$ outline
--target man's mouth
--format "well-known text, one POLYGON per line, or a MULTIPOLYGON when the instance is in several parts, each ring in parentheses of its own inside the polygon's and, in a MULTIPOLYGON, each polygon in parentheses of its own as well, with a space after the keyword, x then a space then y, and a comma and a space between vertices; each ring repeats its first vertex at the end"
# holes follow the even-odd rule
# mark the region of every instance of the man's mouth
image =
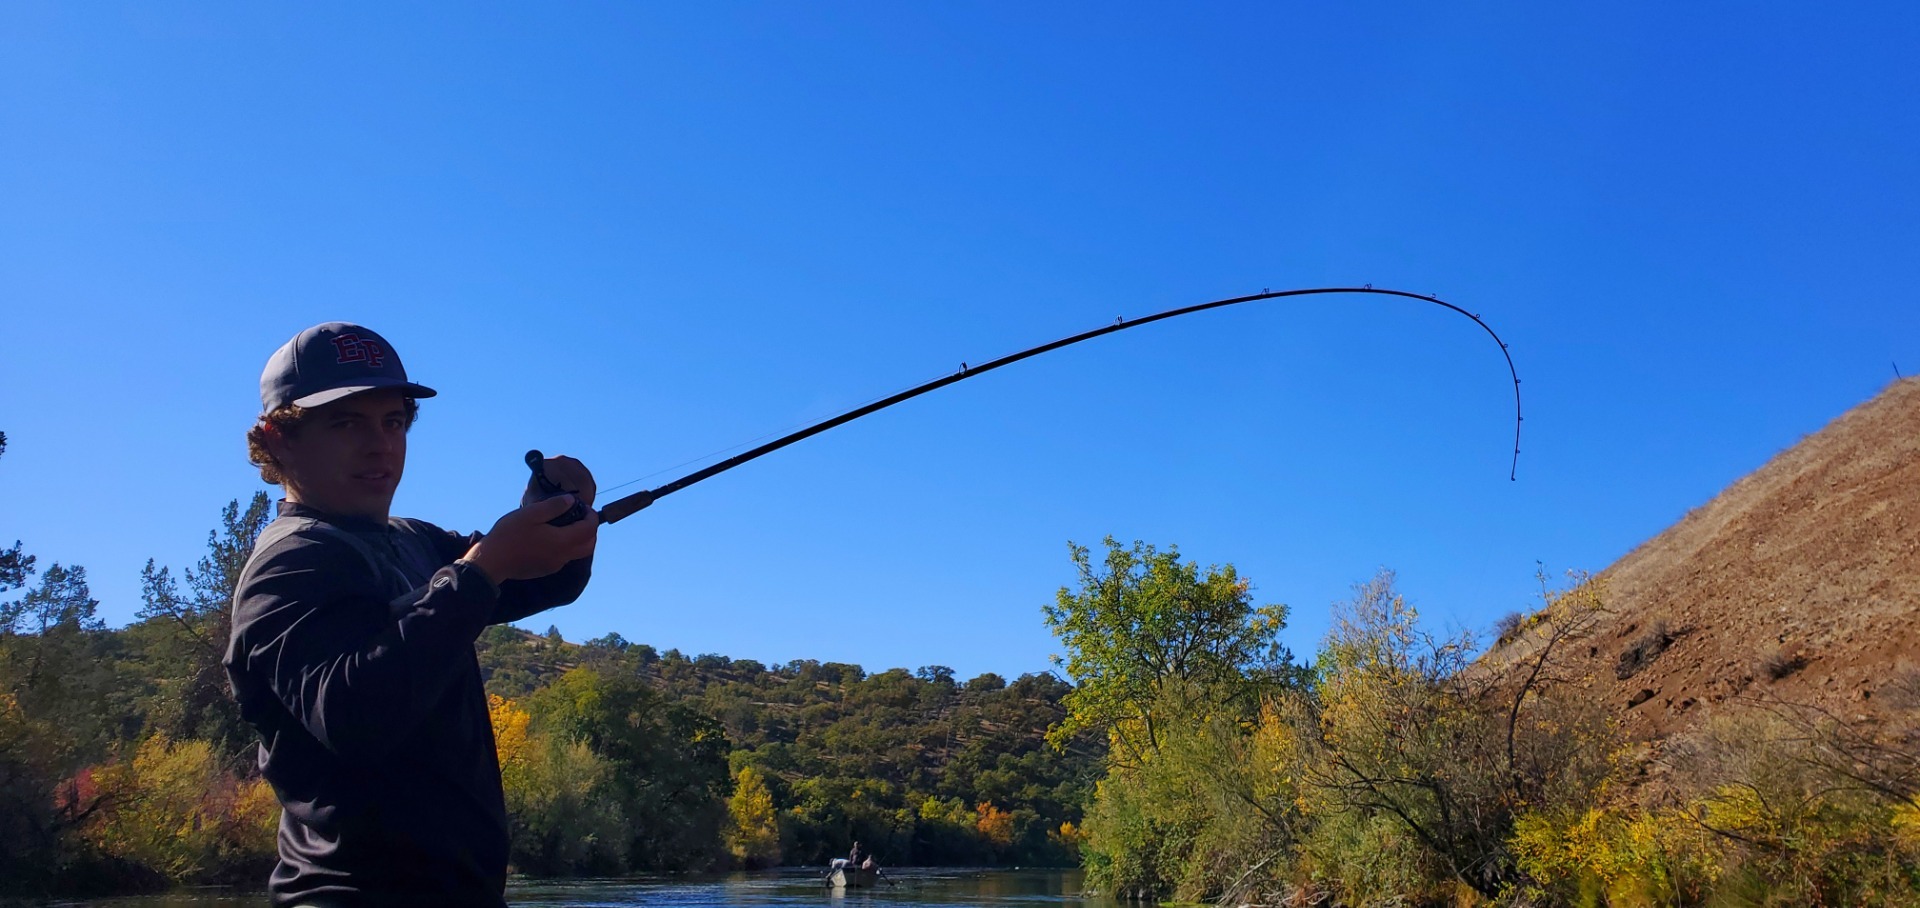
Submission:
POLYGON ((391 470, 378 470, 352 474, 352 478, 363 481, 383 481, 389 479, 393 474, 391 470))

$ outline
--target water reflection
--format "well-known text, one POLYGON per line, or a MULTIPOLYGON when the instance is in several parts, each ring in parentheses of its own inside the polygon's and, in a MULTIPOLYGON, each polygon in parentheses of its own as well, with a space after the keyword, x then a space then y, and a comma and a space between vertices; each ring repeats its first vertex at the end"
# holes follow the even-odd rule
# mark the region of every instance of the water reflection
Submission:
MULTIPOLYGON (((1038 870, 979 870, 944 868, 887 869, 876 888, 836 890, 824 885, 819 871, 790 869, 702 878, 668 877, 549 881, 511 881, 507 894, 510 904, 524 908, 625 908, 643 905, 653 908, 733 908, 737 906, 778 906, 782 908, 972 908, 985 905, 1086 905, 1110 908, 1111 902, 1082 898, 1082 875, 1076 871, 1038 870)), ((266 904, 263 895, 205 891, 185 891, 163 896, 57 903, 72 908, 251 908, 266 904)))
POLYGON ((865 908, 964 906, 1004 904, 1082 903, 1080 873, 1060 871, 975 870, 941 868, 888 869, 874 888, 837 889, 824 885, 819 872, 803 869, 737 874, 706 880, 677 879, 603 880, 516 883, 509 888, 509 901, 527 908, 649 905, 694 908, 734 906, 865 908))

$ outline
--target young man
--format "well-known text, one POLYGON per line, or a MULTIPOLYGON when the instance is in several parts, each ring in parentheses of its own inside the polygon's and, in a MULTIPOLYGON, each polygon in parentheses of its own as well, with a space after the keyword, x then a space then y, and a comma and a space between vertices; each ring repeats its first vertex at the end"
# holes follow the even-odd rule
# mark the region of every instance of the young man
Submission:
POLYGON ((409 381, 393 347, 365 327, 335 322, 303 330, 271 357, 261 380, 263 414, 248 435, 250 457, 267 481, 284 487, 277 517, 262 533, 237 585, 226 667, 242 714, 260 733, 259 766, 282 802, 277 866, 268 882, 272 903, 280 906, 503 905, 509 834, 493 737, 473 643, 483 628, 573 601, 585 588, 596 538, 597 514, 562 528, 548 525, 578 498, 590 508, 596 485, 584 466, 564 456, 547 461, 548 477, 574 494, 537 502, 528 495, 485 534, 457 535, 421 521, 389 516, 419 400, 437 392, 409 381))

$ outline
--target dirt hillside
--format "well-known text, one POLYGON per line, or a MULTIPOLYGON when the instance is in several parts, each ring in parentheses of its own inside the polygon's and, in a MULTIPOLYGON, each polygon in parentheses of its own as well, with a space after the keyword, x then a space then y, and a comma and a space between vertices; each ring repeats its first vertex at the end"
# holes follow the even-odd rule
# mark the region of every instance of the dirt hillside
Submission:
POLYGON ((1896 668, 1920 665, 1920 378, 1900 381, 1779 455, 1602 572, 1611 616, 1574 653, 1593 692, 1625 719, 1627 732, 1637 737, 1660 737, 1690 725, 1732 698, 1767 694, 1813 704, 1850 719, 1874 715, 1873 695, 1896 668))

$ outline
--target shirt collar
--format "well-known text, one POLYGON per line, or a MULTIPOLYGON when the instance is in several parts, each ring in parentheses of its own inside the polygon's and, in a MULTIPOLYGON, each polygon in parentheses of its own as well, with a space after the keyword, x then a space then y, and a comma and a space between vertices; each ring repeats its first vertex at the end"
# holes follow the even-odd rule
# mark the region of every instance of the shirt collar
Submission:
POLYGON ((385 522, 361 516, 333 515, 302 503, 280 499, 277 503, 277 516, 312 519, 327 523, 342 529, 359 532, 383 532, 388 528, 385 522))

